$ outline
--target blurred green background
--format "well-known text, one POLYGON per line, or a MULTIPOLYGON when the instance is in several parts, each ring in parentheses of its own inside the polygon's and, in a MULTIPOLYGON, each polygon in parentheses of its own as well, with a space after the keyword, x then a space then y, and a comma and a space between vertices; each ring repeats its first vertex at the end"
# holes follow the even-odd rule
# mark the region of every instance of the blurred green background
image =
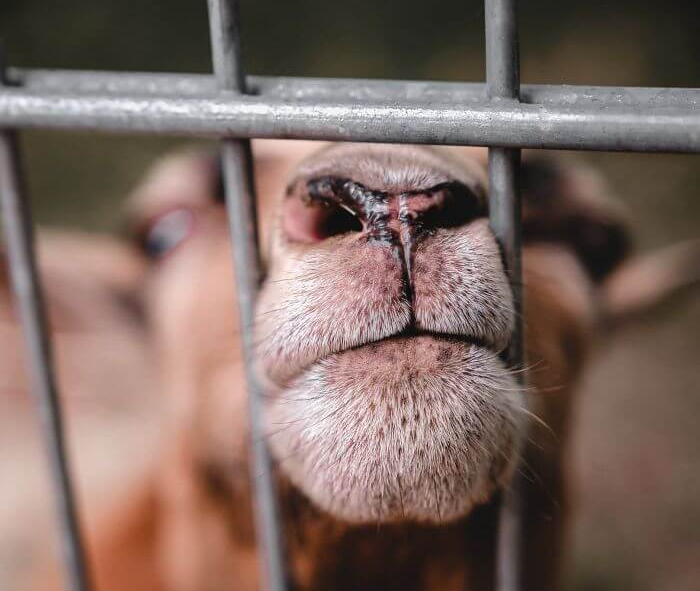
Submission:
MULTIPOLYGON (((608 345, 584 383, 575 446, 577 467, 578 510, 569 588, 584 591, 621 589, 700 590, 700 381, 699 358, 700 305, 694 297, 668 317, 638 326, 608 345)), ((484 78, 483 7, 479 0, 385 1, 297 0, 242 0, 243 40, 247 72, 255 74, 461 80, 478 81, 484 78)), ((571 2, 521 1, 522 81, 581 84, 700 87, 700 2, 636 0, 571 2)), ((189 72, 211 71, 205 0, 152 0, 140 3, 115 0, 1 0, 0 31, 13 66, 34 67, 189 72)), ((32 200, 39 223, 107 230, 118 228, 120 205, 126 193, 154 157, 183 140, 33 131, 22 134, 32 200)), ((625 205, 641 248, 646 249, 700 235, 700 156, 613 154, 580 154, 605 172, 625 205)))

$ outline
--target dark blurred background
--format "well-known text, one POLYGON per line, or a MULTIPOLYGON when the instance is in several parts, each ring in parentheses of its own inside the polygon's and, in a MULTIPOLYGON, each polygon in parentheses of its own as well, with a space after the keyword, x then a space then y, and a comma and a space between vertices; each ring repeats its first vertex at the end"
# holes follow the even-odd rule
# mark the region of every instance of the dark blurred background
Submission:
MULTIPOLYGON (((583 389, 575 443, 577 470, 577 523, 568 588, 583 591, 622 589, 690 591, 700 589, 700 373, 700 301, 691 297, 669 315, 637 326, 609 343, 587 377, 583 389)), ((480 81, 484 79, 483 6, 479 0, 385 1, 300 0, 242 0, 243 44, 249 74, 368 77, 480 81)), ((567 2, 530 0, 521 3, 522 82, 610 85, 700 87, 700 2, 635 0, 567 2)), ((29 67, 189 72, 211 71, 205 0, 153 0, 138 3, 115 0, 64 0, 57 2, 2 0, 0 7, 0 36, 4 39, 12 65, 29 67)), ((183 140, 33 131, 22 134, 32 200, 39 223, 113 231, 118 227, 121 201, 152 158, 183 140)), ((626 207, 641 250, 700 235, 700 156, 586 153, 579 155, 603 170, 626 207)))

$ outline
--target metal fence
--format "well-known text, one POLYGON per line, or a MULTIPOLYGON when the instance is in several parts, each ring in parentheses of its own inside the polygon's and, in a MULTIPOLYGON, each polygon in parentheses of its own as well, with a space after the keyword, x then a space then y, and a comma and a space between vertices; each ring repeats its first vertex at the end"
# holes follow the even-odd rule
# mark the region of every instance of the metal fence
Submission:
MULTIPOLYGON (((520 148, 537 148, 652 152, 700 152, 700 89, 590 87, 554 85, 520 85, 516 0, 485 0, 487 84, 372 80, 246 77, 241 59, 237 0, 208 0, 214 76, 148 73, 24 70, 6 68, 0 55, 0 194, 11 277, 26 341, 33 392, 37 400, 54 481, 68 581, 73 591, 87 591, 91 588, 69 474, 42 292, 34 255, 31 221, 14 130, 33 127, 221 137, 224 179, 231 233, 249 393, 252 442, 252 469, 255 473, 255 513, 264 587, 272 591, 282 591, 288 587, 270 462, 262 433, 260 391, 252 371, 254 302, 261 275, 249 137, 489 146, 490 202, 491 224, 503 250, 520 316, 520 209, 518 175, 520 148)), ((520 522, 517 481, 504 496, 499 527, 497 584, 500 591, 516 591, 521 588, 520 522)), ((511 362, 522 364, 522 332, 519 326, 510 347, 511 362)))

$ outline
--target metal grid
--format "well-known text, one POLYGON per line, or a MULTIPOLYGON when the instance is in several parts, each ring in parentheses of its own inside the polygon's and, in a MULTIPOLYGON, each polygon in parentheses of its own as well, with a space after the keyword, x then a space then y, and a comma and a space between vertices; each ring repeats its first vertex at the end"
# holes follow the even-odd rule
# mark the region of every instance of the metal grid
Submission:
MULTIPOLYGON (((252 469, 256 475, 255 508, 257 535, 262 550, 261 573, 266 590, 281 591, 287 588, 279 522, 268 452, 263 442, 260 392, 251 368, 254 301, 261 275, 249 137, 489 146, 491 225, 502 247, 519 312, 523 303, 520 294, 520 209, 518 173, 521 148, 537 148, 655 152, 700 152, 700 89, 590 87, 546 85, 520 85, 516 0, 486 0, 487 84, 370 80, 246 77, 242 68, 237 0, 208 0, 215 76, 4 69, 0 63, 0 192, 11 277, 25 336, 33 392, 37 400, 54 482, 68 583, 73 591, 87 591, 91 588, 70 479, 41 288, 33 250, 32 227, 15 138, 15 129, 33 127, 222 137, 223 166, 248 381, 252 442, 252 469)), ((499 529, 497 586, 500 591, 516 591, 521 588, 519 482, 504 495, 499 529)), ((511 363, 522 365, 522 329, 518 326, 510 348, 511 363)))

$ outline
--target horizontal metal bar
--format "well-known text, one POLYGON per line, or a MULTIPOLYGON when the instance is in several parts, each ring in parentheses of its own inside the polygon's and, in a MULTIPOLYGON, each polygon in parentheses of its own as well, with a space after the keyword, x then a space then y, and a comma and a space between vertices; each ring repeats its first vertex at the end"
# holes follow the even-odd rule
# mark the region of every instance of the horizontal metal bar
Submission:
MULTIPOLYGON (((386 103, 445 104, 460 104, 483 101, 486 94, 485 83, 322 78, 247 76, 246 81, 248 93, 288 101, 324 102, 353 101, 386 103)), ((207 97, 217 92, 218 86, 213 76, 205 74, 145 73, 130 73, 95 71, 10 69, 9 76, 13 83, 35 92, 107 94, 145 96, 207 97)), ((556 105, 560 107, 589 104, 650 109, 661 108, 687 108, 700 107, 700 89, 550 85, 526 85, 521 85, 520 102, 531 104, 556 105)))
POLYGON ((279 138, 380 142, 497 146, 501 147, 625 151, 700 152, 700 108, 652 108, 597 105, 553 106, 482 100, 463 105, 454 103, 422 106, 407 102, 357 104, 355 100, 314 104, 303 101, 295 102, 264 96, 247 96, 222 93, 205 98, 123 96, 71 93, 50 93, 14 88, 0 91, 0 127, 35 127, 248 138, 279 138))

